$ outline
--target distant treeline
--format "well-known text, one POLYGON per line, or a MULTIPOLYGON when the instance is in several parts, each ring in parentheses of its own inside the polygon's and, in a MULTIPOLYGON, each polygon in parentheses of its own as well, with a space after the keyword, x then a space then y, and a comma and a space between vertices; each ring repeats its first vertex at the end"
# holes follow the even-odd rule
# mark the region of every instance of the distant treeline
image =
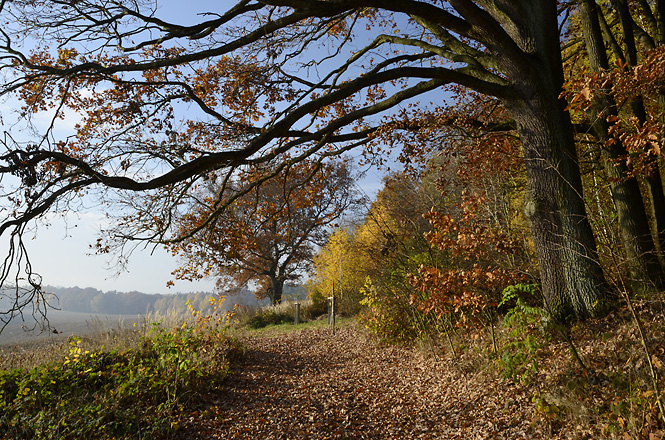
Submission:
MULTIPOLYGON (((85 288, 75 287, 66 288, 49 286, 44 289, 47 293, 52 295, 51 305, 59 309, 67 311, 87 313, 118 314, 175 313, 183 313, 187 311, 187 303, 191 304, 194 309, 205 313, 212 311, 211 300, 217 299, 217 294, 206 292, 166 294, 148 294, 136 291, 126 292, 109 291, 105 292, 89 287, 85 288)), ((227 296, 222 306, 222 310, 230 310, 235 304, 256 306, 258 304, 264 305, 265 301, 257 302, 255 294, 247 289, 237 294, 227 296)), ((285 286, 285 299, 292 297, 302 298, 305 294, 301 285, 285 286)))
MULTIPOLYGON (((187 311, 187 304, 190 303, 194 309, 203 312, 212 311, 211 300, 218 296, 210 292, 183 293, 167 294, 148 294, 136 291, 126 292, 119 292, 115 291, 103 292, 97 289, 89 287, 85 288, 75 287, 68 288, 54 287, 48 287, 44 290, 53 296, 52 305, 59 309, 67 311, 89 313, 116 314, 176 313, 183 313, 187 311)), ((256 300, 253 293, 249 291, 244 291, 239 294, 228 297, 223 305, 223 309, 231 309, 235 303, 256 305, 256 300)))

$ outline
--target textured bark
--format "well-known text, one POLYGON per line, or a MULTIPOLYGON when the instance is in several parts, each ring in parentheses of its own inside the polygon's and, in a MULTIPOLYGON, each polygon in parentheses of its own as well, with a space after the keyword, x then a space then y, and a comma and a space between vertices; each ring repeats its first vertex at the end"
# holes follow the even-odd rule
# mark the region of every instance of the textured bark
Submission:
MULTIPOLYGON (((572 314, 579 319, 602 315, 607 288, 596 254, 596 244, 585 211, 582 195, 582 187, 570 124, 564 119, 544 118, 550 107, 545 104, 547 100, 542 95, 524 103, 525 107, 514 113, 523 142, 528 180, 528 196, 526 208, 538 257, 546 305, 555 316, 562 318, 572 314)), ((558 105, 555 100, 551 105, 558 105)))
POLYGON ((271 284, 269 296, 272 306, 280 304, 282 299, 283 293, 284 280, 279 278, 276 276, 270 276, 271 284))
MULTIPOLYGON (((637 179, 631 174, 625 161, 629 153, 618 138, 609 147, 607 142, 610 138, 606 116, 617 115, 615 102, 611 95, 599 91, 596 96, 592 113, 594 135, 601 145, 601 160, 610 185, 611 192, 617 215, 619 227, 630 273, 634 288, 641 290, 654 286, 661 287, 663 278, 663 272, 658 260, 656 247, 654 243, 645 206, 637 179)), ((578 4, 591 71, 600 72, 610 69, 598 17, 597 6, 593 0, 581 0, 578 4)))
POLYGON ((538 7, 530 7, 531 16, 525 18, 525 29, 519 34, 523 39, 515 41, 529 53, 528 65, 513 66, 518 70, 509 74, 517 94, 514 100, 503 100, 517 124, 524 150, 528 182, 528 192, 525 210, 529 219, 541 273, 543 291, 547 306, 556 317, 565 318, 572 315, 578 319, 603 315, 609 290, 597 257, 595 240, 587 217, 583 200, 582 183, 570 117, 559 95, 563 82, 563 71, 558 39, 549 37, 558 34, 554 2, 540 1, 538 7))
MULTIPOLYGON (((636 66, 638 62, 638 53, 634 30, 639 30, 643 36, 640 41, 646 49, 650 50, 665 43, 663 39, 663 29, 665 29, 665 4, 661 1, 656 2, 656 14, 652 14, 650 10, 646 9, 642 12, 648 13, 646 23, 646 29, 642 29, 632 18, 628 3, 624 0, 613 0, 613 4, 619 14, 625 51, 624 57, 630 66, 636 66)), ((647 188, 650 201, 651 226, 662 257, 665 252, 665 194, 663 187, 659 161, 655 156, 652 160, 650 171, 646 178, 647 188)), ((647 117, 642 100, 638 99, 631 104, 633 113, 643 125, 647 117)), ((665 109, 665 97, 661 94, 659 101, 661 109, 665 109)))
POLYGON ((652 173, 647 176, 648 189, 651 200, 651 209, 653 227, 655 229, 661 255, 663 255, 663 259, 665 260, 665 192, 663 186, 662 177, 657 159, 654 159, 654 163, 652 165, 652 173))

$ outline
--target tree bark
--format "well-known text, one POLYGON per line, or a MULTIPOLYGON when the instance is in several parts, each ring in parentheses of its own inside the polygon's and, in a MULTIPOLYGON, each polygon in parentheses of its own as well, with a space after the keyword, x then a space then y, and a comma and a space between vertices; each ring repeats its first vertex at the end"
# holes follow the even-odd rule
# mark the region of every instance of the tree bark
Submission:
POLYGON ((541 274, 542 287, 547 309, 558 319, 573 317, 580 319, 602 315, 606 309, 606 300, 610 291, 597 258, 596 244, 585 209, 580 171, 570 116, 565 110, 565 102, 559 98, 563 82, 563 71, 558 36, 555 2, 541 1, 538 7, 530 7, 530 16, 524 20, 525 32, 515 39, 528 57, 525 64, 507 63, 506 70, 517 95, 510 99, 504 99, 504 103, 516 122, 523 146, 527 176, 527 196, 525 211, 530 222, 541 274))
POLYGON ((572 134, 572 128, 565 118, 546 117, 548 106, 544 105, 546 99, 542 96, 522 103, 524 107, 514 113, 523 144, 528 181, 528 191, 525 210, 530 223, 540 268, 543 291, 547 307, 554 316, 564 319, 570 316, 580 319, 603 315, 605 301, 609 290, 597 258, 595 240, 585 210, 582 194, 582 186, 572 134))
POLYGON ((280 304, 282 300, 283 292, 284 280, 276 276, 270 276, 271 283, 271 287, 269 295, 271 301, 271 305, 274 306, 280 304))
MULTIPOLYGON (((616 139, 608 146, 610 138, 606 116, 617 115, 615 102, 611 95, 598 91, 594 100, 594 107, 592 111, 593 127, 596 139, 601 145, 601 158, 609 183, 618 219, 618 223, 634 290, 641 290, 662 286, 663 274, 657 255, 657 250, 650 229, 649 221, 637 178, 631 174, 626 163, 629 153, 620 140, 616 139)), ((591 69, 595 72, 601 72, 610 69, 600 26, 596 2, 592 0, 581 0, 578 4, 583 32, 591 69)))
MULTIPOLYGON (((651 227, 656 238, 656 243, 659 249, 661 257, 665 258, 665 193, 660 168, 662 164, 662 159, 652 157, 649 172, 645 179, 649 196, 651 212, 651 227)), ((616 0, 612 2, 619 14, 623 40, 625 47, 625 57, 630 66, 636 66, 638 62, 638 54, 634 28, 638 28, 632 17, 628 3, 624 0, 616 0)), ((641 39, 642 43, 646 43, 646 49, 650 50, 665 43, 663 31, 665 27, 665 3, 659 0, 656 5, 656 14, 652 14, 649 9, 649 18, 654 20, 647 28, 651 30, 650 39, 641 39)), ((632 104, 632 111, 641 124, 645 124, 647 116, 643 101, 639 97, 632 104)), ((659 102, 661 109, 665 109, 665 97, 662 93, 659 97, 659 102)))

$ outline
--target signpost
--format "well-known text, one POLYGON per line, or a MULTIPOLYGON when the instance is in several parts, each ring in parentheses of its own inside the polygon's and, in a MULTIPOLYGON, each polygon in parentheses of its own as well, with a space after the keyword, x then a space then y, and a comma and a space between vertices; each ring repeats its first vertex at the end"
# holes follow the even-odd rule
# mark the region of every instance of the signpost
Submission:
POLYGON ((334 282, 333 280, 332 291, 332 296, 328 298, 328 324, 332 326, 332 332, 334 336, 335 330, 335 291, 334 282))
POLYGON ((296 302, 295 304, 294 302, 294 324, 297 325, 300 323, 300 303, 296 302))

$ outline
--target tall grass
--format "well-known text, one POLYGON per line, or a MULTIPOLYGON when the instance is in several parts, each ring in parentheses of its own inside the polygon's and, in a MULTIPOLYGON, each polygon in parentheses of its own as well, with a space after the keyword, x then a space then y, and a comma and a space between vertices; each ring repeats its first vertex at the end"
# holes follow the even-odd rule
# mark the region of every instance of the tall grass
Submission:
POLYGON ((172 314, 143 316, 133 322, 120 321, 110 328, 102 321, 94 319, 87 323, 91 331, 84 337, 73 336, 64 342, 51 343, 41 350, 17 351, 0 367, 0 439, 78 439, 93 435, 97 438, 164 438, 178 428, 177 415, 190 408, 195 408, 229 371, 229 357, 239 348, 225 333, 227 323, 221 317, 193 315, 185 316, 172 314))
MULTIPOLYGON (((129 349, 137 348, 154 323, 159 323, 165 328, 176 328, 184 322, 191 322, 193 318, 191 313, 170 311, 166 313, 155 312, 137 316, 133 318, 123 317, 115 319, 95 316, 86 320, 86 330, 76 335, 81 341, 81 347, 89 351, 105 351, 129 349)), ((0 346, 0 370, 11 370, 17 368, 29 369, 46 363, 63 360, 70 348, 69 343, 71 338, 60 337, 30 341, 0 346)))

